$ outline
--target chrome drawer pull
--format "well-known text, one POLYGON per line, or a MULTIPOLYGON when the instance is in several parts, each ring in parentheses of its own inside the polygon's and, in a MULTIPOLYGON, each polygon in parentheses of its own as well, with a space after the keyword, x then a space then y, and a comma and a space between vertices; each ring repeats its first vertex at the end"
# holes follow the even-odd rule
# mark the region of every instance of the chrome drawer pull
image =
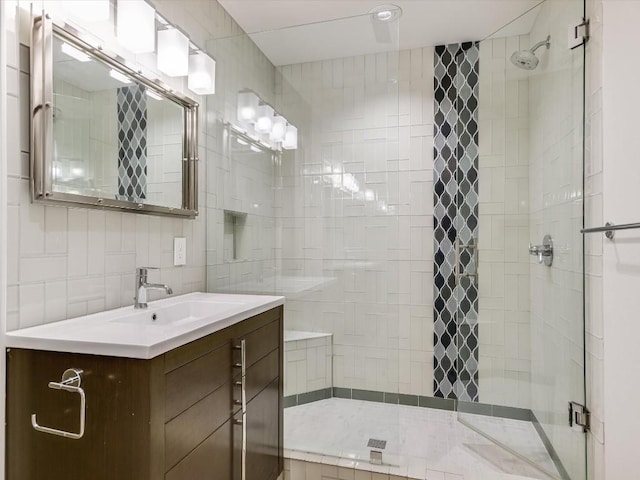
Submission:
POLYGON ((233 347, 236 349, 241 351, 241 361, 239 364, 235 364, 234 366, 241 369, 241 381, 235 382, 236 386, 241 386, 241 401, 235 400, 234 403, 241 406, 242 420, 234 420, 234 424, 242 426, 242 439, 241 462, 241 480, 246 480, 246 468, 247 446, 246 415, 247 403, 246 380, 246 343, 245 339, 241 339, 240 345, 233 347))
POLYGON ((72 393, 77 393, 80 397, 80 425, 78 433, 64 431, 38 425, 35 412, 31 416, 31 423, 33 428, 37 431, 67 438, 74 439, 79 439, 83 437, 85 430, 86 400, 84 389, 80 388, 83 370, 78 369, 66 369, 60 382, 49 382, 48 387, 57 390, 63 390, 72 393))

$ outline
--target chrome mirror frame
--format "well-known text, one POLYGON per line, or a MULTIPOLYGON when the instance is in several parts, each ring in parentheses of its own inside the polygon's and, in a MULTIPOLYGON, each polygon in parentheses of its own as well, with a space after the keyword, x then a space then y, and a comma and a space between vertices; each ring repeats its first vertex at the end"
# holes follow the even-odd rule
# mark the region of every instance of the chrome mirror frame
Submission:
POLYGON ((30 165, 31 175, 31 193, 33 202, 104 209, 113 209, 147 214, 177 216, 187 218, 195 218, 198 214, 198 103, 191 99, 171 89, 159 80, 152 80, 144 76, 141 71, 136 70, 121 57, 94 46, 83 40, 81 34, 68 26, 62 27, 54 23, 45 12, 33 19, 30 56, 31 64, 31 149, 30 165), (123 73, 182 107, 184 126, 182 156, 182 207, 177 208, 76 194, 53 192, 53 159, 52 155, 53 137, 53 33, 81 51, 88 53, 101 62, 123 73))

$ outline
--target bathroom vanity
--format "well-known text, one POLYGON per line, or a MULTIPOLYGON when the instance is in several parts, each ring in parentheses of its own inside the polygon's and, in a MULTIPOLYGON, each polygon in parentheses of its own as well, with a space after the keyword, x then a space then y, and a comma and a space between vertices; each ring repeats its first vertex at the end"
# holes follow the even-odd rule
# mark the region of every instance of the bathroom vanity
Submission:
POLYGON ((7 480, 114 480, 164 479, 169 480, 275 480, 283 470, 283 297, 240 295, 192 294, 151 303, 146 311, 127 308, 9 333, 7 357, 7 480), (80 371, 81 383, 62 382, 60 377, 67 368, 80 371))

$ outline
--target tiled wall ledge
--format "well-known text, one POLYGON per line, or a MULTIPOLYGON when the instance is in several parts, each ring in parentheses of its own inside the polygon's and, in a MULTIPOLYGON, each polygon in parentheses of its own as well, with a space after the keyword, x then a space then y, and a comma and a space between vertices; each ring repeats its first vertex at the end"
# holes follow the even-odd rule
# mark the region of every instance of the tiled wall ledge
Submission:
POLYGON ((285 397, 296 399, 295 405, 330 397, 333 384, 332 372, 333 368, 332 362, 333 334, 325 333, 290 330, 285 330, 284 335, 285 354, 284 352, 285 397), (325 392, 319 396, 318 392, 325 392), (327 397, 325 391, 329 392, 327 397), (298 398, 302 399, 299 403, 298 398))
POLYGON ((324 456, 285 450, 285 465, 284 480, 419 480, 465 480, 461 475, 427 469, 425 465, 421 464, 410 465, 406 467, 393 467, 382 465, 377 465, 334 457, 324 456))
POLYGON ((518 408, 472 402, 466 402, 460 403, 455 400, 413 395, 335 387, 331 389, 324 389, 299 395, 285 396, 285 408, 300 405, 333 397, 377 402, 438 409, 478 415, 482 415, 526 421, 534 421, 534 416, 530 409, 518 408))

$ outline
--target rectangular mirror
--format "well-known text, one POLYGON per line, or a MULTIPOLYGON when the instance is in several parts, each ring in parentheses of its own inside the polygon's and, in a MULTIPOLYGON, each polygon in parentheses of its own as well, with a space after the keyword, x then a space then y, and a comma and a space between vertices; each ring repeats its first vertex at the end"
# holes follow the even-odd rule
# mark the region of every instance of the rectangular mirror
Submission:
POLYGON ((32 43, 32 175, 34 200, 54 203, 81 204, 93 207, 133 210, 145 213, 194 217, 197 213, 197 103, 166 88, 159 82, 150 80, 128 67, 124 60, 84 43, 79 37, 54 24, 45 17, 39 17, 34 24, 32 43))

